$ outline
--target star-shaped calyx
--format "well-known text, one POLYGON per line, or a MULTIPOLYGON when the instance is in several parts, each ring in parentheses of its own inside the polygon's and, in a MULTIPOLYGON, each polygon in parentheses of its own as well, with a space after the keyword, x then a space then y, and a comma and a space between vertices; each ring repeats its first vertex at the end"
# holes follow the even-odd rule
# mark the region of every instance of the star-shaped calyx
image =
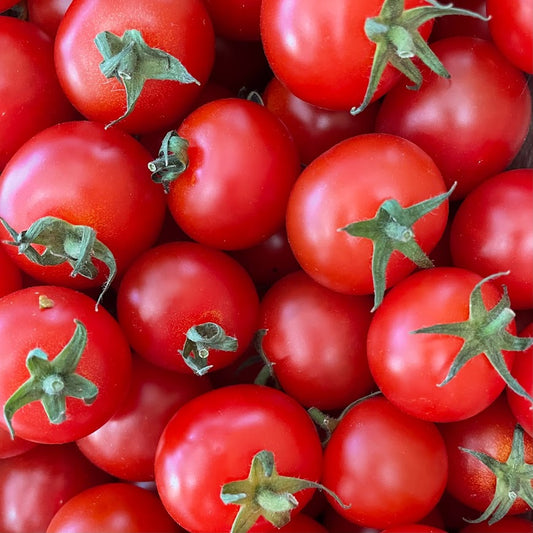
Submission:
POLYGON ((368 86, 362 103, 358 106, 353 107, 350 111, 353 115, 360 113, 370 104, 375 93, 385 68, 389 63, 406 76, 414 84, 412 88, 417 89, 422 85, 422 74, 414 62, 415 57, 420 60, 435 73, 442 77, 449 78, 449 73, 418 31, 419 27, 426 22, 435 18, 450 15, 459 15, 475 17, 484 20, 489 20, 478 13, 464 9, 456 8, 451 4, 441 4, 434 0, 426 0, 429 5, 406 9, 404 0, 385 0, 378 16, 368 18, 365 22, 364 30, 368 39, 376 44, 368 86))

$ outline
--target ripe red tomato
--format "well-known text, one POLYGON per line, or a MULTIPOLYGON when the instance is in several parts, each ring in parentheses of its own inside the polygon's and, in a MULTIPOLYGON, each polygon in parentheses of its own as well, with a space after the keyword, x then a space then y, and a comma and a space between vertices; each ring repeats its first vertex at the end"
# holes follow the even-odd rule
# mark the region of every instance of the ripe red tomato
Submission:
POLYGON ((441 171, 448 187, 457 182, 452 198, 461 199, 478 184, 493 175, 504 170, 517 154, 526 137, 531 120, 531 97, 524 74, 509 62, 491 42, 471 37, 451 37, 434 43, 430 46, 450 73, 450 81, 424 69, 424 83, 418 91, 409 90, 402 83, 395 86, 382 101, 376 120, 376 130, 405 137, 418 145, 431 156, 441 171))
POLYGON ((8 431, 2 426, 0 429, 0 460, 18 455, 38 445, 38 443, 26 440, 16 436, 13 439, 8 431))
POLYGON ((107 124, 120 119, 126 112, 131 113, 117 123, 119 127, 134 133, 143 133, 169 127, 191 106, 210 73, 214 58, 214 33, 208 13, 201 0, 155 0, 141 5, 135 0, 116 0, 111 4, 106 0, 74 0, 61 21, 55 39, 55 62, 59 80, 68 98, 86 118, 107 124), (104 66, 112 71, 104 74, 100 67, 105 58, 95 42, 96 35, 109 38, 110 59, 104 66), (177 69, 180 75, 180 63, 188 75, 183 82, 171 78, 177 69), (129 45, 137 55, 127 55, 118 63, 119 56, 129 45), (146 51, 139 43, 137 31, 147 46, 158 51, 154 52, 146 51), (125 37, 127 30, 135 30, 125 37), (137 96, 136 104, 130 105, 137 96))
POLYGON ((216 35, 230 40, 247 41, 258 41, 260 38, 260 31, 259 24, 261 0, 205 0, 206 7, 208 11, 213 24, 214 30, 216 35))
MULTIPOLYGON (((447 17, 440 17, 435 20, 430 36, 429 41, 433 42, 443 38, 462 35, 465 36, 477 37, 489 40, 491 39, 488 21, 480 18, 460 16, 449 16, 447 17)), ((486 0, 455 0, 452 4, 456 7, 475 11, 486 18, 486 0)))
POLYGON ((0 172, 18 148, 36 133, 54 124, 76 118, 77 114, 65 96, 58 81, 54 65, 52 40, 36 24, 7 16, 0 16, 0 69, 3 79, 0 88, 0 130, 2 134, 0 141, 0 172))
POLYGON ((183 533, 183 531, 168 514, 157 495, 150 491, 131 484, 117 482, 97 485, 80 492, 65 502, 52 518, 45 533, 76 533, 95 532, 99 531, 109 533, 183 533))
POLYGON ((443 235, 448 215, 448 204, 444 199, 431 213, 422 216, 407 229, 404 222, 386 210, 396 208, 408 208, 423 201, 446 193, 444 181, 434 162, 423 150, 409 141, 396 136, 370 133, 357 136, 342 141, 321 155, 305 168, 296 182, 289 198, 286 227, 289 242, 296 258, 304 270, 316 281, 335 291, 352 294, 370 294, 375 291, 377 305, 385 287, 390 287, 416 269, 416 264, 401 253, 391 251, 395 247, 402 248, 409 241, 409 247, 420 247, 423 252, 429 253, 443 235), (371 238, 355 237, 344 231, 353 222, 365 221, 378 217, 388 217, 390 225, 382 223, 377 232, 381 241, 381 249, 376 253, 371 238), (379 259, 380 269, 375 276, 373 272, 372 257, 379 259))
POLYGON ((19 289, 22 288, 22 274, 19 268, 12 260, 2 246, 0 248, 0 270, 1 274, 0 281, 0 297, 19 289))
POLYGON ((505 170, 481 183, 464 198, 453 218, 450 230, 450 250, 454 264, 485 276, 498 272, 510 271, 508 275, 502 277, 497 281, 507 286, 513 310, 533 308, 533 218, 533 169, 524 169, 505 170))
POLYGON ((58 27, 67 9, 73 1, 71 0, 26 0, 26 3, 28 15, 28 20, 37 25, 51 37, 54 38, 58 27))
POLYGON ((475 523, 468 524, 460 529, 457 533, 488 533, 486 532, 495 533, 533 533, 533 521, 525 517, 507 516, 489 526, 487 522, 475 523))
MULTIPOLYGON (((237 504, 224 504, 221 498, 221 488, 230 482, 247 479, 254 456, 264 450, 273 453, 277 474, 316 482, 320 477, 322 465, 322 449, 316 428, 304 408, 288 395, 275 389, 258 385, 234 385, 215 389, 191 400, 178 410, 165 429, 160 440, 155 461, 156 486, 163 503, 173 518, 189 532, 229 531, 239 510, 237 504)), ((296 514, 310 499, 315 490, 306 488, 296 492, 292 513, 296 514)), ((258 516, 247 524, 254 531, 253 525, 257 519, 258 528, 265 519, 258 516)), ((277 478, 268 479, 272 493, 277 478)), ((258 492, 270 489, 261 483, 258 492)), ((292 492, 286 488, 283 492, 292 492)))
POLYGON ((60 443, 72 441, 91 433, 111 417, 125 396, 129 386, 131 367, 131 354, 126 338, 115 319, 103 307, 96 311, 94 300, 82 293, 63 287, 49 285, 23 288, 0 299, 0 342, 2 357, 0 361, 0 404, 4 411, 4 424, 11 421, 15 435, 40 443, 60 443), (19 389, 18 396, 12 396, 19 389))
POLYGON ((324 469, 322 483, 339 496, 342 501, 350 506, 344 509, 330 499, 333 508, 342 516, 362 526, 381 529, 420 520, 435 507, 445 488, 448 468, 446 450, 443 440, 437 428, 433 423, 414 418, 397 409, 385 398, 380 396, 363 400, 349 409, 340 420, 333 431, 324 451, 324 469))
POLYGON ((117 314, 119 322, 133 349, 140 355, 155 364, 168 369, 189 373, 191 369, 187 363, 192 364, 198 373, 226 366, 239 357, 251 341, 256 328, 259 299, 252 281, 242 266, 223 252, 194 242, 167 242, 152 248, 139 257, 127 271, 119 287, 117 297, 117 314), (204 333, 207 355, 201 354, 200 340, 196 347, 198 352, 194 356, 189 343, 183 358, 179 352, 184 350, 188 331, 195 326, 204 333), (221 335, 236 338, 236 345, 228 349, 218 345, 208 346, 209 340, 217 341, 217 336, 207 324, 215 324, 222 329, 221 335))
POLYGON ((268 361, 272 364, 275 376, 284 391, 307 407, 315 407, 322 410, 342 409, 373 390, 374 384, 368 368, 366 353, 366 337, 371 318, 370 310, 372 303, 368 296, 354 296, 337 293, 317 283, 301 270, 282 278, 268 290, 261 301, 259 315, 259 328, 266 330, 262 340, 262 349, 268 361))
MULTIPOLYGON (((187 141, 184 153, 175 154, 178 161, 184 163, 184 171, 176 175, 172 170, 175 159, 171 159, 171 181, 167 200, 170 211, 177 223, 189 237, 204 244, 226 250, 241 249, 259 244, 283 227, 286 207, 290 191, 300 171, 300 166, 296 148, 285 126, 270 110, 256 103, 238 98, 227 98, 209 102, 195 109, 181 124, 177 131, 178 137, 187 141)), ((166 179, 167 171, 159 170, 155 173, 166 179)))

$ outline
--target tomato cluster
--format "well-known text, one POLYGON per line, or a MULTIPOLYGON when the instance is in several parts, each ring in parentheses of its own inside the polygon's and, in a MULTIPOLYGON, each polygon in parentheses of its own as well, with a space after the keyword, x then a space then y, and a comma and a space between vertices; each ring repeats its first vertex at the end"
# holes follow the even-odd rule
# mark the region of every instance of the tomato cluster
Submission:
POLYGON ((452 5, 429 0, 69 0, 0 0, 0 532, 171 532, 418 533, 533 532, 533 140, 532 132, 533 0, 458 0, 452 5))

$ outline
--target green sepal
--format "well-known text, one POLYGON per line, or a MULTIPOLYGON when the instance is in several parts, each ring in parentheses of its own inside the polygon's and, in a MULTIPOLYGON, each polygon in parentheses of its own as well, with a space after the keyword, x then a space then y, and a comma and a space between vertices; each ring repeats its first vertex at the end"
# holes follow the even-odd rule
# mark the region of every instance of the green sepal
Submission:
POLYGON ((149 47, 144 40, 141 33, 135 29, 130 29, 125 31, 121 37, 108 31, 103 31, 96 35, 94 42, 103 58, 99 66, 101 72, 108 79, 115 78, 124 86, 126 93, 126 110, 123 115, 105 126, 110 127, 126 117, 131 113, 142 91, 146 80, 170 80, 185 84, 193 83, 200 85, 199 81, 192 76, 178 59, 161 49, 149 47))
POLYGON ((496 477, 496 485, 493 499, 481 516, 474 520, 464 519, 469 522, 476 523, 488 520, 489 526, 500 520, 508 513, 515 501, 519 498, 525 501, 533 509, 533 488, 531 484, 533 477, 533 464, 525 463, 524 440, 524 431, 520 425, 516 425, 514 431, 510 454, 505 462, 501 462, 489 455, 478 451, 461 447, 458 449, 475 457, 494 473, 496 477))
POLYGON ((428 268, 433 266, 432 262, 416 241, 413 226, 419 219, 435 209, 448 199, 455 187, 455 182, 448 192, 430 198, 408 207, 402 207, 396 199, 389 199, 383 202, 379 207, 374 218, 351 223, 339 229, 354 237, 360 237, 372 240, 373 244, 373 250, 371 267, 374 290, 374 302, 373 311, 380 305, 383 299, 386 287, 386 281, 385 276, 388 263, 393 252, 398 251, 416 264, 419 268, 428 268))
POLYGON ((13 240, 4 243, 17 246, 19 254, 25 255, 31 262, 43 266, 56 266, 65 262, 69 263, 73 269, 70 275, 74 277, 78 274, 89 279, 95 279, 99 271, 93 262, 93 258, 102 262, 107 266, 109 273, 96 304, 96 308, 116 275, 117 269, 115 258, 109 248, 96 238, 96 231, 90 226, 72 224, 62 219, 50 216, 45 216, 32 223, 28 229, 18 232, 0 217, 0 221, 10 235, 13 240), (32 245, 43 245, 45 250, 40 253, 32 245))
POLYGON ((175 130, 170 130, 163 139, 156 159, 148 163, 148 168, 151 173, 151 178, 153 182, 162 185, 165 193, 169 193, 170 184, 182 174, 188 166, 189 161, 187 151, 189 144, 187 140, 179 136, 175 130))
POLYGON ((413 333, 449 335, 462 338, 464 343, 454 359, 446 377, 438 386, 445 386, 468 361, 477 356, 483 354, 505 382, 507 386, 517 394, 524 397, 533 403, 533 398, 512 375, 506 364, 502 351, 516 351, 521 352, 533 345, 533 337, 518 337, 508 332, 506 328, 515 317, 515 313, 510 307, 510 300, 505 285, 502 297, 494 307, 487 309, 483 301, 481 290, 483 284, 509 272, 489 275, 476 284, 469 297, 469 318, 462 322, 444 323, 417 329, 413 333))
POLYGON ((87 406, 95 401, 99 390, 94 383, 75 372, 87 343, 87 330, 82 322, 75 319, 75 329, 71 338, 58 355, 50 361, 47 354, 40 348, 33 349, 27 354, 26 363, 30 376, 10 397, 6 402, 3 409, 4 419, 13 439, 15 435, 12 423, 12 418, 17 411, 24 406, 35 401, 41 402, 51 424, 61 424, 66 418, 66 397, 80 398, 87 406))
POLYGON ((179 352, 186 364, 198 375, 205 375, 212 367, 208 361, 210 350, 230 351, 235 352, 238 347, 238 342, 236 338, 227 335, 221 326, 213 322, 207 322, 191 327, 186 333, 186 340, 183 347, 179 352))
POLYGON ((283 527, 290 521, 291 511, 297 507, 299 503, 293 493, 306 489, 313 488, 325 491, 337 501, 342 507, 347 508, 334 493, 319 483, 299 478, 279 475, 276 469, 273 452, 266 450, 262 450, 253 457, 251 467, 247 479, 226 483, 221 490, 220 497, 224 504, 235 504, 241 506, 232 525, 231 533, 246 533, 261 516, 277 528, 283 527))
POLYGON ((362 103, 357 107, 352 107, 350 114, 355 115, 363 111, 371 103, 385 69, 389 63, 407 77, 414 85, 409 88, 418 89, 422 83, 422 74, 413 60, 417 57, 429 68, 438 75, 447 78, 451 76, 417 30, 425 22, 438 17, 450 15, 459 15, 475 17, 485 21, 489 20, 478 13, 466 9, 456 8, 451 4, 441 4, 434 0, 426 0, 430 5, 417 7, 405 10, 404 0, 385 0, 380 13, 377 17, 370 17, 366 19, 364 28, 367 38, 376 44, 368 86, 362 103))

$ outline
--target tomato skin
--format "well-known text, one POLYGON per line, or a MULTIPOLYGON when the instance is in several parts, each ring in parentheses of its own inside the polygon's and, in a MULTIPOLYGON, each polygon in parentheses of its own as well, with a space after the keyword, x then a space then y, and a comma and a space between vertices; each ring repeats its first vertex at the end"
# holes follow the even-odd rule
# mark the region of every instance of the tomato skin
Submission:
POLYGON ((137 486, 121 482, 98 485, 87 489, 77 494, 63 504, 53 517, 46 529, 46 533, 84 533, 88 531, 105 533, 179 533, 184 531, 170 518, 156 494, 137 486))
POLYGON ((38 443, 26 440, 16 436, 12 439, 9 432, 2 426, 0 429, 0 460, 15 456, 25 452, 38 445, 38 443))
POLYGON ((317 283, 301 270, 283 277, 267 291, 260 304, 259 319, 260 328, 267 330, 262 341, 262 349, 273 367, 274 373, 284 391, 296 399, 306 407, 315 407, 321 410, 343 409, 351 403, 372 391, 374 383, 369 370, 366 355, 366 336, 371 318, 370 310, 372 302, 370 297, 345 295, 330 290, 317 283))
POLYGON ((0 530, 5 533, 21 533, 45 531, 51 519, 64 502, 76 494, 91 486, 112 481, 109 475, 100 470, 83 456, 74 443, 48 445, 40 444, 25 453, 0 461, 0 530))
MULTIPOLYGON (((487 21, 477 18, 467 16, 454 15, 436 18, 430 36, 429 41, 433 42, 445 38, 455 36, 468 36, 491 40, 490 30, 487 21)), ((453 2, 454 7, 470 10, 486 17, 486 0, 457 0, 453 2)))
POLYGON ((420 520, 435 507, 445 488, 448 470, 446 451, 442 438, 435 424, 414 418, 398 410, 383 395, 363 400, 348 410, 340 420, 326 446, 324 454, 324 473, 321 482, 338 495, 345 504, 351 504, 349 508, 343 509, 328 497, 333 507, 338 513, 359 525, 381 529, 420 520))
POLYGON ((0 278, 0 297, 21 288, 23 283, 21 271, 15 263, 11 259, 2 247, 0 247, 0 271, 2 275, 0 278))
POLYGON ((461 199, 477 185, 489 177, 504 170, 517 154, 525 139, 531 120, 531 97, 524 74, 510 63, 491 42, 471 37, 450 37, 433 43, 431 47, 451 75, 450 81, 423 69, 424 81, 420 89, 413 92, 400 83, 390 91, 382 101, 376 120, 376 130, 405 137, 418 145, 432 157, 442 173, 448 187, 458 182, 451 199, 461 199))
MULTIPOLYGON (((311 104, 329 109, 348 110, 361 103, 367 87, 375 46, 364 34, 364 23, 367 18, 378 16, 383 3, 379 0, 362 0, 355 2, 344 0, 336 2, 334 6, 320 0, 263 0, 261 7, 260 26, 262 41, 266 56, 275 75, 294 95, 311 104)), ((387 64, 373 100, 380 97, 400 79, 399 72, 387 64)), ((424 0, 407 0, 404 7, 409 8, 425 5, 424 0)), ((431 20, 420 28, 421 35, 427 39, 432 25, 431 20)))
POLYGON ((450 249, 454 265, 471 270, 485 276, 498 272, 510 271, 498 281, 501 285, 507 286, 513 310, 533 308, 533 280, 531 274, 533 270, 533 212, 533 169, 515 169, 502 172, 485 180, 467 195, 460 204, 451 224, 450 235, 450 249))
POLYGON ((131 384, 127 396, 112 417, 94 432, 76 441, 82 453, 103 470, 120 479, 131 481, 150 481, 154 479, 154 458, 158 440, 166 424, 178 408, 190 399, 209 390, 210 386, 207 378, 169 371, 151 364, 139 356, 135 356, 133 360, 131 384), (136 435, 134 440, 131 435, 136 435))
POLYGON ((283 227, 286 207, 290 191, 300 171, 300 167, 296 148, 285 126, 270 110, 253 102, 237 98, 228 98, 209 102, 195 109, 181 124, 176 133, 188 142, 188 165, 185 171, 171 183, 167 201, 171 213, 184 232, 196 241, 209 246, 226 250, 243 249, 260 243, 283 227))
POLYGON ((259 527, 255 527, 254 530, 257 533, 271 533, 275 532, 284 533, 328 533, 328 530, 319 522, 315 519, 302 512, 291 518, 291 519, 286 525, 279 528, 274 528, 272 525, 265 522, 259 527))
POLYGON ((16 435, 35 442, 51 444, 73 441, 92 432, 109 419, 125 396, 129 385, 131 370, 131 354, 127 341, 116 320, 103 308, 95 309, 95 301, 84 294, 65 287, 48 285, 23 288, 0 299, 0 345, 3 356, 0 362, 0 404, 2 408, 7 400, 30 376, 26 363, 26 357, 29 351, 37 347, 41 348, 52 361, 72 337, 75 328, 74 319, 81 321, 86 326, 88 341, 75 372, 95 383, 99 390, 96 399, 91 405, 86 405, 82 400, 66 397, 66 420, 59 424, 52 424, 47 417, 40 402, 36 401, 28 404, 14 414, 12 424, 16 435), (40 308, 39 296, 45 296, 53 302, 53 307, 40 308))
POLYGON ((131 114, 117 123, 117 127, 133 133, 144 133, 168 127, 191 106, 210 73, 214 58, 214 35, 211 21, 203 3, 198 0, 187 0, 176 2, 169 0, 159 0, 141 4, 134 0, 117 0, 110 6, 108 0, 74 0, 65 14, 58 28, 55 40, 55 62, 59 81, 70 101, 86 118, 107 124, 121 116, 126 108, 126 98, 124 88, 117 79, 107 79, 98 68, 103 58, 93 41, 96 35, 103 31, 109 31, 119 36, 129 29, 139 30, 148 45, 163 50, 180 60, 190 74, 199 81, 200 85, 193 83, 187 84, 166 80, 148 80, 131 114), (168 31, 177 27, 180 31, 168 31))
POLYGON ((261 0, 248 0, 244 1, 240 0, 205 0, 206 7, 208 11, 214 27, 215 34, 226 39, 241 41, 258 41, 260 37, 259 21, 260 13, 261 0))
MULTIPOLYGON (((343 140, 321 155, 302 171, 291 192, 287 209, 287 235, 294 254, 303 269, 316 281, 335 291, 351 294, 371 294, 373 290, 371 267, 373 245, 371 240, 352 236, 338 229, 356 221, 374 218, 378 208, 385 200, 395 198, 403 208, 446 192, 444 181, 436 165, 426 153, 409 141, 393 135, 369 133, 343 140)), ((432 212, 414 223, 413 229, 420 247, 427 253, 436 245, 444 231, 448 214, 448 204, 444 202, 432 212)), ((415 269, 415 264, 397 251, 391 255, 386 272, 387 286, 392 286, 415 269)))
POLYGON ((53 41, 38 26, 30 22, 3 15, 0 19, 0 69, 5 80, 0 87, 0 129, 3 133, 0 142, 0 172, 18 148, 39 131, 60 122, 72 120, 78 116, 63 92, 56 75, 53 58, 53 41))
POLYGON ((533 533, 533 523, 530 519, 513 516, 506 516, 490 526, 484 521, 480 523, 475 523, 469 524, 461 528, 458 533, 533 533))
MULTIPOLYGON (((496 477, 481 461, 469 454, 460 450, 459 447, 479 451, 488 455, 501 462, 506 462, 510 452, 516 421, 503 394, 483 411, 474 416, 464 420, 447 424, 440 424, 439 429, 444 438, 449 460, 449 475, 446 490, 454 497, 466 505, 481 512, 487 508, 493 498, 496 484, 496 477)), ((533 460, 533 438, 524 432, 524 462, 531 464, 533 460)), ((507 516, 523 513, 531 509, 524 500, 517 498, 508 512, 507 516)))
MULTIPOLYGON (((149 152, 131 136, 117 129, 105 130, 103 124, 81 120, 58 124, 39 132, 22 146, 12 158, 0 177, 0 215, 18 232, 25 230, 37 219, 48 215, 62 218, 71 223, 91 226, 97 233, 97 238, 111 250, 117 263, 117 280, 136 256, 154 243, 163 224, 165 209, 164 194, 157 185, 151 182, 147 165, 151 158, 149 152)), ((93 280, 80 276, 71 277, 72 267, 66 263, 60 265, 43 267, 32 263, 12 245, 2 244, 20 269, 41 282, 64 285, 77 289, 101 286, 109 273, 105 265, 99 264, 99 275, 93 280)), ((2 226, 0 232, 2 239, 12 239, 2 226)))
POLYGON ((216 368, 222 368, 238 358, 251 341, 256 328, 259 299, 253 283, 245 270, 233 259, 223 252, 194 242, 183 241, 166 243, 150 249, 135 261, 127 271, 119 287, 117 295, 117 312, 118 320, 133 349, 141 356, 155 364, 171 370, 188 373, 192 372, 178 352, 184 347, 186 331, 193 326, 213 321, 223 328, 226 334, 238 338, 238 349, 234 352, 211 350, 208 361, 216 368))
POLYGON ((54 38, 57 32, 57 29, 67 9, 73 1, 71 0, 26 0, 28 15, 28 20, 37 25, 51 37, 54 38))
POLYGON ((533 3, 529 0, 521 0, 514 2, 512 10, 507 8, 503 0, 487 0, 487 14, 491 17, 489 21, 489 28, 491 36, 494 42, 509 61, 525 72, 533 74, 533 30, 530 22, 533 17, 533 3))
MULTIPOLYGON (((462 339, 453 336, 420 333, 412 334, 417 329, 436 324, 465 321, 468 317, 469 296, 475 285, 481 281, 482 277, 473 272, 455 267, 437 267, 416 272, 391 289, 374 315, 370 325, 367 340, 367 351, 370 370, 378 387, 391 402, 410 415, 435 422, 449 422, 473 416, 483 410, 498 397, 505 387, 505 383, 483 354, 472 358, 446 385, 438 386, 445 378, 454 359, 463 343, 462 339)), ((501 299, 501 292, 496 285, 487 282, 482 285, 483 300, 489 310, 501 299)), ((509 369, 514 360, 516 352, 504 352, 504 357, 509 369)), ((507 330, 515 334, 515 325, 513 320, 507 330)))

